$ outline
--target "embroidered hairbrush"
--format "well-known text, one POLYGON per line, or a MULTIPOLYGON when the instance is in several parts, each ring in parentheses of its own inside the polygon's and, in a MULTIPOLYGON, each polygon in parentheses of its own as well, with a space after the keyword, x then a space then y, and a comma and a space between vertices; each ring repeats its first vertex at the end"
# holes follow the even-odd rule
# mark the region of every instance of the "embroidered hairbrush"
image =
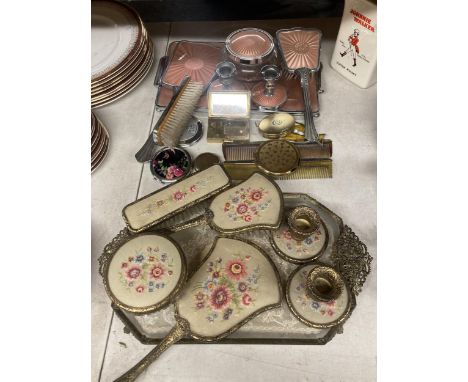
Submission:
POLYGON ((134 155, 138 162, 145 162, 151 160, 157 152, 159 146, 164 146, 173 147, 177 146, 181 137, 188 125, 191 117, 206 87, 201 83, 192 81, 187 76, 182 82, 179 88, 162 114, 142 148, 134 155))

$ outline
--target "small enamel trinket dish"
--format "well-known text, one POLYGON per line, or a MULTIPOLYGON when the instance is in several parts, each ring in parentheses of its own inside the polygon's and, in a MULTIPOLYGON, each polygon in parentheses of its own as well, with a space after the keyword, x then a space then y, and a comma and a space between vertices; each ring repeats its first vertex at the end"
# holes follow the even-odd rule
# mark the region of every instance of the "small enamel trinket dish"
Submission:
POLYGON ((165 184, 172 183, 181 179, 182 179, 190 173, 191 167, 191 158, 188 152, 180 148, 172 147, 165 147, 158 151, 157 153, 150 163, 150 169, 154 178, 165 184))

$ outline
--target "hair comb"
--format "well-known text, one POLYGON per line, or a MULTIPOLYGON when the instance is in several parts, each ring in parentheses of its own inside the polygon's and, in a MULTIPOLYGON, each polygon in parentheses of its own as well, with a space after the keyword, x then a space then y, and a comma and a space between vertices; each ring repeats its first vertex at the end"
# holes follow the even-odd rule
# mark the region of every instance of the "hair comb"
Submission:
MULTIPOLYGON (((310 179, 315 179, 332 178, 332 159, 313 159, 311 160, 301 160, 299 166, 293 172, 279 176, 274 176, 275 180, 287 180, 310 179)), ((251 161, 226 161, 222 164, 225 170, 232 180, 244 180, 246 179, 259 169, 256 163, 251 161)))
MULTIPOLYGON (((224 157, 226 161, 255 161, 255 154, 259 147, 264 141, 258 142, 242 143, 228 142, 222 143, 222 149, 224 157)), ((301 160, 332 158, 332 141, 328 139, 322 139, 322 145, 315 143, 302 143, 294 144, 299 151, 301 160)))

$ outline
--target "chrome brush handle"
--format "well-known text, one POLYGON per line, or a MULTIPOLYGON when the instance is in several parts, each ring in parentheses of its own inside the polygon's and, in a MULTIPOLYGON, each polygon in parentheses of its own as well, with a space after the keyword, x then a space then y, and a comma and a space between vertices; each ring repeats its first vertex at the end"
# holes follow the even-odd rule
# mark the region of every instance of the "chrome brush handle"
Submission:
POLYGON ((310 70, 306 68, 302 68, 295 70, 298 74, 299 72, 301 85, 304 101, 304 112, 305 138, 307 141, 320 143, 318 135, 314 125, 313 116, 313 112, 311 106, 310 94, 309 89, 309 80, 310 70))

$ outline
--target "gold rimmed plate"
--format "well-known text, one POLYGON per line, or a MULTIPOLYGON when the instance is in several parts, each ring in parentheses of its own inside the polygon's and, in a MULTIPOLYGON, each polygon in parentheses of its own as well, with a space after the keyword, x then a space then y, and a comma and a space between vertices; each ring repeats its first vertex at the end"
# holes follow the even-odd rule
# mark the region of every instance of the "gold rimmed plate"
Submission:
POLYGON ((104 95, 92 99, 92 108, 100 107, 105 105, 116 100, 125 95, 135 88, 146 76, 150 69, 152 65, 154 57, 153 51, 151 48, 151 53, 147 58, 141 69, 139 74, 135 76, 133 81, 123 85, 104 95))
POLYGON ((143 45, 140 53, 132 63, 123 71, 119 74, 103 83, 97 84, 92 86, 91 92, 92 96, 98 95, 100 93, 104 93, 109 90, 127 82, 129 77, 131 77, 133 73, 135 73, 145 60, 151 47, 149 43, 146 40, 143 45))
POLYGON ((91 168, 91 172, 93 173, 102 163, 106 157, 108 153, 109 149, 109 138, 106 138, 105 143, 102 149, 101 154, 94 160, 96 161, 92 161, 91 168))
POLYGON ((123 88, 127 86, 140 76, 144 70, 146 64, 150 58, 153 54, 152 44, 151 46, 150 44, 141 59, 141 62, 137 65, 133 71, 127 72, 122 76, 121 80, 115 83, 109 84, 101 89, 92 92, 92 98, 95 100, 100 99, 98 98, 109 96, 123 88))
POLYGON ((119 69, 134 52, 137 48, 142 35, 142 25, 139 17, 133 9, 118 2, 114 1, 92 1, 91 8, 91 80, 96 81, 105 77, 119 69))
POLYGON ((127 57, 123 63, 116 69, 107 75, 97 80, 91 82, 92 88, 94 88, 105 84, 117 78, 130 68, 133 64, 139 60, 141 56, 144 49, 148 43, 148 34, 143 24, 141 22, 142 34, 137 46, 129 57, 127 57))

